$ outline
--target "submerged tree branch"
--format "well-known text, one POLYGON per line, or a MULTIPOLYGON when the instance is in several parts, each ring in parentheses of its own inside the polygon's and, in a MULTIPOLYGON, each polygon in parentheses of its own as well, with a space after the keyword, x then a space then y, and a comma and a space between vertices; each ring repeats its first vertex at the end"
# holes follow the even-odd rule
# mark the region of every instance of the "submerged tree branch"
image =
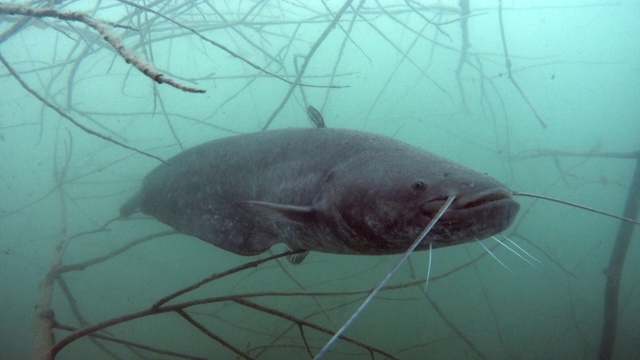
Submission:
POLYGON ((463 106, 466 113, 469 113, 465 92, 461 77, 464 64, 467 62, 468 50, 470 46, 468 28, 468 18, 470 14, 470 7, 469 0, 462 0, 459 2, 460 8, 460 13, 461 17, 460 21, 461 37, 461 50, 456 72, 456 80, 459 90, 463 106))
POLYGON ((227 47, 203 35, 199 32, 166 16, 159 12, 152 9, 127 0, 119 0, 120 2, 142 10, 147 11, 167 20, 184 29, 192 33, 207 42, 224 51, 230 55, 242 61, 253 68, 280 80, 293 86, 299 86, 323 88, 342 88, 345 86, 329 86, 305 84, 299 82, 300 79, 296 79, 295 81, 291 81, 265 69, 241 56, 227 47))
POLYGON ((204 90, 182 84, 166 76, 154 68, 151 64, 144 61, 139 58, 124 45, 121 39, 112 34, 109 30, 98 21, 86 14, 81 12, 65 12, 50 8, 48 9, 37 9, 16 5, 0 4, 0 14, 11 15, 18 15, 42 18, 45 17, 51 17, 66 21, 77 21, 83 23, 97 31, 118 53, 127 63, 132 65, 145 75, 160 84, 166 83, 171 86, 187 92, 200 93, 204 93, 204 90))
MULTIPOLYGON (((606 279, 604 299, 604 304, 603 324, 598 359, 601 360, 611 359, 614 351, 618 328, 617 326, 618 320, 619 295, 623 269, 628 250, 635 228, 634 224, 626 221, 622 221, 619 226, 609 263, 604 272, 606 279)), ((630 185, 623 216, 630 219, 637 219, 640 212, 640 155, 636 160, 634 174, 630 185)))
MULTIPOLYGON (((118 0, 114 3, 103 5, 99 1, 93 12, 89 11, 85 14, 56 10, 27 8, 24 14, 17 14, 4 24, 5 31, 0 34, 0 43, 10 37, 16 42, 7 45, 2 63, 10 70, 0 76, 5 77, 8 84, 18 85, 8 78, 14 77, 24 89, 45 105, 35 102, 35 107, 44 109, 48 107, 89 134, 110 142, 121 145, 107 136, 123 141, 125 132, 139 130, 143 125, 139 117, 151 115, 151 110, 143 111, 137 108, 146 104, 135 100, 141 94, 127 94, 123 88, 124 99, 113 96, 112 102, 131 102, 132 107, 117 107, 99 112, 91 109, 94 104, 79 95, 77 103, 88 108, 71 111, 73 88, 80 89, 77 85, 86 82, 102 88, 113 84, 94 83, 93 72, 83 72, 81 65, 94 50, 111 52, 111 46, 118 52, 108 59, 119 62, 119 56, 129 62, 128 57, 136 58, 136 53, 152 64, 166 54, 175 54, 186 49, 193 58, 193 64, 212 65, 211 49, 218 55, 220 49, 233 56, 232 62, 244 61, 240 71, 248 71, 247 75, 230 74, 193 80, 173 77, 178 80, 193 83, 203 79, 216 82, 229 81, 232 86, 226 87, 213 102, 213 112, 207 120, 228 118, 235 122, 238 116, 252 122, 253 129, 264 124, 263 106, 277 106, 279 101, 272 105, 271 98, 262 94, 273 95, 272 87, 260 88, 259 80, 277 78, 290 84, 289 93, 271 117, 276 117, 282 107, 291 105, 290 96, 307 85, 300 82, 311 77, 317 77, 329 85, 316 88, 337 88, 332 85, 337 76, 349 76, 353 78, 369 77, 361 61, 369 60, 371 67, 383 69, 362 84, 371 85, 357 95, 363 97, 365 105, 359 108, 353 95, 346 93, 334 102, 327 102, 330 96, 336 95, 335 91, 305 89, 301 101, 315 103, 322 92, 326 93, 324 104, 330 107, 337 126, 349 115, 351 119, 376 110, 396 110, 386 121, 411 121, 412 116, 399 107, 386 109, 377 105, 383 94, 398 89, 391 86, 398 79, 406 84, 404 69, 417 70, 408 75, 416 77, 416 90, 440 90, 453 101, 453 97, 426 72, 440 59, 446 59, 446 70, 454 88, 458 82, 457 103, 468 106, 473 113, 474 96, 479 94, 482 110, 488 118, 496 119, 503 115, 508 130, 508 104, 493 80, 484 75, 483 70, 492 61, 490 57, 496 56, 506 62, 509 78, 541 123, 546 126, 525 95, 527 83, 518 84, 511 74, 511 56, 507 47, 505 29, 500 12, 501 50, 487 49, 473 50, 470 44, 476 29, 467 19, 478 14, 476 7, 472 12, 468 0, 455 0, 457 6, 425 5, 413 0, 398 1, 392 4, 379 1, 377 7, 362 0, 352 4, 346 0, 342 0, 331 6, 289 1, 223 2, 181 2, 161 0, 141 1, 118 0), (62 34, 54 40, 75 37, 65 33, 76 27, 86 29, 85 24, 90 27, 88 39, 84 38, 82 30, 78 33, 80 40, 77 44, 63 42, 63 46, 54 45, 50 63, 25 53, 21 58, 20 49, 13 47, 9 58, 10 45, 15 45, 22 29, 29 25, 52 26, 62 34), (129 24, 153 32, 143 36, 136 47, 124 48, 124 43, 130 44, 128 36, 137 33, 112 30, 120 25, 98 20, 97 12, 126 13, 114 22, 129 24), (441 42, 444 26, 460 21, 460 34, 455 46, 441 42), (327 55, 322 56, 322 68, 328 73, 305 74, 326 49, 327 55), (109 121, 113 120, 119 130, 110 132, 106 122, 90 119, 91 115, 105 117, 109 121), (436 26, 432 34, 415 28, 415 17, 426 28, 436 26), (68 98, 67 107, 58 105, 55 100, 66 92, 68 98), (226 115, 223 110, 225 105, 233 101, 240 104, 226 115), (299 61, 293 71, 284 66, 292 57, 299 61), (476 69, 478 73, 465 82, 464 73, 470 69, 476 69), (263 55, 267 63, 247 61, 263 55), (440 21, 448 13, 456 14, 455 19, 440 21), (17 67, 18 59, 28 59, 26 66, 17 67), (399 31, 390 30, 389 23, 400 24, 399 31), (369 90, 378 88, 378 84, 383 84, 378 96, 369 90), (327 37, 337 25, 342 32, 327 37), (68 71, 70 75, 65 83, 58 82, 68 71), (383 50, 389 45, 390 52, 379 54, 374 51, 383 50), (349 111, 339 106, 349 100, 349 111), (306 47, 306 54, 297 55, 298 49, 306 47), (396 59, 384 64, 377 63, 381 59, 396 59), (338 7, 345 11, 343 16, 336 15, 338 7), (361 57, 353 56, 353 51, 360 52, 361 57), (420 56, 420 61, 413 61, 414 56, 420 56), (495 97, 488 96, 491 91, 495 91, 495 97), (116 32, 120 37, 113 36, 110 31, 116 32), (81 115, 71 117, 73 111, 81 115), (98 38, 96 31, 106 42, 98 38), (160 54, 160 48, 168 50, 160 54), (224 47, 227 43, 235 46, 224 47), (154 58, 152 50, 157 50, 154 58), (35 19, 49 16, 43 20, 35 19), (39 80, 41 87, 36 88, 39 80), (241 92, 246 100, 240 97, 241 92)), ((169 257, 167 249, 191 250, 182 242, 171 248, 146 246, 142 249, 133 247, 152 239, 173 234, 172 230, 151 234, 153 225, 150 221, 143 224, 118 228, 121 222, 99 226, 100 220, 91 218, 97 229, 87 231, 87 224, 79 221, 61 224, 54 256, 48 273, 42 282, 41 297, 36 313, 38 337, 35 348, 36 358, 51 360, 57 352, 59 358, 66 358, 68 354, 88 348, 102 356, 119 358, 122 351, 132 351, 123 358, 143 358, 161 356, 191 359, 208 358, 212 355, 196 353, 194 349, 180 350, 180 345, 159 342, 164 334, 145 334, 141 336, 128 330, 160 323, 182 326, 195 334, 198 342, 204 339, 203 349, 213 348, 228 356, 263 358, 288 353, 310 358, 319 350, 319 343, 336 328, 335 323, 357 302, 361 302, 372 289, 362 289, 368 285, 361 282, 347 282, 357 276, 367 276, 367 282, 384 260, 375 260, 375 265, 366 264, 367 269, 352 271, 351 267, 343 272, 333 273, 325 270, 344 265, 341 260, 351 265, 349 258, 329 262, 328 257, 308 261, 301 267, 281 266, 276 258, 285 256, 291 252, 268 257, 251 258, 236 266, 235 260, 227 262, 228 253, 215 254, 211 262, 214 270, 207 268, 202 275, 192 275, 198 269, 182 263, 191 258, 191 253, 176 252, 178 259, 169 257), (124 266, 115 273, 121 270, 131 274, 139 269, 154 270, 149 279, 141 279, 144 273, 130 283, 130 279, 110 278, 114 283, 105 285, 123 290, 126 286, 137 286, 136 281, 160 282, 170 279, 177 283, 165 282, 169 289, 160 293, 146 292, 144 287, 133 289, 144 295, 136 298, 137 293, 113 292, 114 305, 122 306, 107 315, 96 311, 92 295, 84 286, 102 286, 94 271, 112 272, 111 266, 124 266), (104 240, 99 246, 104 249, 94 256, 82 251, 104 240), (120 247, 109 241, 126 237, 129 241, 120 247), (173 268, 164 267, 165 261, 182 262, 173 268), (76 228, 76 234, 67 236, 67 225, 76 228), (77 247, 64 254, 67 243, 77 247), (128 235, 132 231, 141 233, 140 237, 128 235), (224 262, 218 263, 216 256, 224 256, 224 262), (74 341, 80 340, 71 347, 64 348, 74 341), (106 329, 113 325, 113 335, 106 329), (69 304, 70 309, 59 303, 69 304), (98 236, 88 235, 100 232, 98 236)), ((376 308, 392 311, 405 310, 417 320, 427 316, 426 327, 416 328, 415 339, 410 336, 399 342, 384 327, 368 329, 348 340, 331 355, 342 356, 354 355, 373 358, 415 357, 423 350, 434 351, 433 342, 451 341, 464 349, 463 341, 480 357, 496 357, 496 349, 479 343, 477 347, 471 340, 477 341, 463 322, 451 316, 449 309, 434 302, 432 308, 422 295, 426 280, 413 275, 410 280, 404 279, 398 284, 383 287, 384 295, 381 302, 394 301, 388 305, 396 308, 376 308), (432 330, 437 325, 431 321, 437 314, 453 331, 432 330), (384 336, 388 342, 377 343, 375 336, 384 336)), ((131 192, 133 179, 137 181, 140 174, 132 172, 130 167, 107 169, 123 159, 104 166, 113 154, 103 157, 99 148, 76 148, 72 160, 70 144, 53 148, 60 151, 60 165, 54 153, 55 184, 49 192, 15 211, 0 210, 0 217, 17 213, 32 221, 31 214, 24 211, 30 205, 56 194, 65 202, 81 199, 85 201, 101 198, 107 201, 93 204, 80 215, 87 217, 114 217, 115 204, 125 192, 131 192), (95 210, 95 214, 86 214, 95 210)), ((604 326, 601 353, 605 358, 612 353, 616 337, 618 309, 617 293, 621 274, 615 275, 621 265, 620 257, 611 254, 611 267, 607 273, 607 305, 604 326)), ((161 99, 156 97, 165 115, 189 121, 189 127, 175 127, 181 133, 208 136, 200 133, 204 126, 230 131, 195 119, 201 117, 201 110, 210 104, 201 96, 204 104, 192 103, 186 111, 194 110, 194 114, 183 113, 184 108, 171 108, 175 104, 167 102, 166 112, 161 99)), ((529 151, 514 157, 502 155, 505 161, 542 156, 571 156, 625 158, 637 158, 639 152, 618 153, 585 153, 555 152, 543 150, 529 151)), ((476 302, 477 307, 490 308, 492 317, 486 318, 500 334, 503 314, 493 311, 492 305, 500 306, 501 299, 490 297, 490 287, 498 285, 489 282, 480 285, 487 303, 476 302)), ((482 252, 466 262, 449 263, 444 267, 436 267, 442 274, 430 277, 429 283, 442 279, 489 258, 488 253, 482 252)), ((497 346, 505 349, 508 355, 519 356, 513 339, 499 337, 492 340, 497 346)), ((535 241, 529 246, 540 251, 568 275, 574 277, 539 241, 535 241)), ((146 129, 145 140, 155 141, 168 135, 167 129, 146 129)), ((16 125, 11 123, 0 126, 0 141, 10 140, 6 129, 16 125)), ((435 115, 428 108, 419 115, 421 120, 435 115)), ((0 18, 10 6, 0 2, 0 18)), ((511 232, 527 241, 527 235, 515 230, 513 226, 511 232)), ((414 94, 406 94, 398 103, 404 105, 414 94)), ((561 175, 556 183, 570 177, 558 166, 561 175)), ((412 329, 394 324, 388 326, 396 326, 398 335, 403 331, 412 329)), ((616 246, 615 254, 625 256, 624 247, 616 246)), ((421 109, 432 104, 428 101, 415 103, 421 109)), ((11 249, 3 246, 0 256, 9 255, 11 249)), ((19 123, 22 112, 17 108, 15 123, 19 123)), ((519 221, 533 213, 521 211, 519 221)), ((150 74, 138 69, 156 81, 157 74, 150 74)), ((41 126, 43 140, 47 135, 45 126, 41 126)), ((251 127, 241 127, 237 132, 250 131, 251 127)), ((24 93, 19 87, 14 86, 18 96, 24 93)), ((44 2, 30 6, 54 6, 44 2)), ((590 349, 598 347, 583 339, 590 349)), ((66 205, 62 204, 60 213, 66 213, 66 205)), ((172 77, 171 68, 166 66, 166 73, 172 77)), ((155 156, 133 149, 138 153, 153 157, 155 156)), ((96 141, 88 136, 89 146, 96 141)), ((625 340, 618 333, 618 342, 625 340)), ((31 98, 25 104, 34 105, 31 98)), ((434 294, 428 301, 439 298, 434 294)), ((130 66, 131 74, 137 72, 130 66)), ((625 309, 620 306, 620 316, 625 309)), ((496 27, 497 18, 491 24, 496 27)), ((346 127, 355 124, 345 122, 346 127)), ((505 137, 511 132, 504 130, 505 137)), ((4 206, 12 206, 10 201, 4 206)), ((266 85, 274 83, 267 80, 266 85)), ((514 182, 516 177, 512 171, 514 182)))
POLYGON ((52 103, 47 100, 30 87, 14 70, 4 57, 0 53, 0 61, 25 90, 35 97, 41 102, 80 129, 86 133, 124 148, 134 151, 138 153, 157 160, 161 162, 166 163, 164 160, 159 157, 120 142, 107 136, 101 134, 83 125, 52 103))
MULTIPOLYGON (((89 337, 119 344, 132 348, 140 349, 161 355, 166 355, 182 359, 197 360, 207 360, 201 357, 193 356, 164 349, 160 349, 155 347, 144 345, 136 342, 123 339, 108 335, 97 333, 93 333, 95 334, 88 335, 89 337)), ((57 329, 73 332, 78 330, 77 328, 56 322, 55 327, 57 329)))
POLYGON ((539 114, 520 86, 517 82, 513 76, 512 71, 512 64, 511 60, 509 56, 504 29, 503 20, 502 4, 502 0, 499 0, 499 20, 500 30, 503 47, 504 54, 505 58, 505 63, 507 70, 508 78, 524 100, 539 122, 543 128, 549 127, 539 114))
POLYGON ((295 81, 291 84, 287 93, 281 102, 268 119, 262 129, 263 130, 268 129, 272 122, 286 104, 301 80, 311 59, 317 50, 342 17, 346 11, 352 4, 353 0, 347 0, 336 14, 331 22, 313 45, 306 56, 297 74, 295 81))

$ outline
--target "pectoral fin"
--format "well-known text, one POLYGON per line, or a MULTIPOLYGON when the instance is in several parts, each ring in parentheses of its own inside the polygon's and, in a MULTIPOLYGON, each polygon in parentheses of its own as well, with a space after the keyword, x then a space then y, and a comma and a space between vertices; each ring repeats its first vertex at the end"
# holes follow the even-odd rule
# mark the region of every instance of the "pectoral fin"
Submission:
POLYGON ((286 257, 289 262, 294 265, 298 265, 298 264, 302 263, 309 253, 309 251, 304 251, 304 252, 293 254, 286 257))
POLYGON ((273 221, 287 222, 291 222, 305 224, 315 222, 317 218, 316 210, 311 206, 301 206, 280 204, 258 201, 244 201, 239 203, 249 211, 253 211, 258 215, 266 217, 273 221))

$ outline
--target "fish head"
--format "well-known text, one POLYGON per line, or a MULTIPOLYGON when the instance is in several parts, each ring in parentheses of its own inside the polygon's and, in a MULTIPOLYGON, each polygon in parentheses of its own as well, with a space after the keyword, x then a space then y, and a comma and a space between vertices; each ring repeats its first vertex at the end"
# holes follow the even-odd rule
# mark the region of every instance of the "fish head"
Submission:
POLYGON ((422 242, 418 249, 445 247, 485 238, 501 232, 511 225, 519 209, 519 204, 513 200, 509 189, 493 178, 422 150, 410 148, 404 151, 379 153, 374 158, 356 159, 334 170, 328 178, 327 185, 331 190, 327 192, 332 211, 331 216, 351 239, 348 245, 356 252, 365 254, 380 253, 397 253, 405 251, 416 239, 450 197, 456 198, 422 242))

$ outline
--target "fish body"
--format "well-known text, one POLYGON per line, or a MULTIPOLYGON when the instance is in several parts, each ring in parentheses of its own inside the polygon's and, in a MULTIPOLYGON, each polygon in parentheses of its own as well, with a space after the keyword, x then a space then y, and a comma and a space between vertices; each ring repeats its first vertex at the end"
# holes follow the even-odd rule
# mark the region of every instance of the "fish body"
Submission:
POLYGON ((519 209, 509 190, 493 178, 421 149, 388 137, 352 130, 320 128, 300 129, 296 128, 260 132, 224 138, 208 142, 181 152, 146 175, 141 190, 122 206, 121 213, 125 217, 139 210, 185 234, 197 237, 216 246, 241 255, 261 254, 277 243, 286 243, 291 249, 341 254, 391 254, 403 252, 411 245, 448 197, 456 196, 455 201, 418 248, 450 246, 488 237, 504 230, 511 224, 519 209))

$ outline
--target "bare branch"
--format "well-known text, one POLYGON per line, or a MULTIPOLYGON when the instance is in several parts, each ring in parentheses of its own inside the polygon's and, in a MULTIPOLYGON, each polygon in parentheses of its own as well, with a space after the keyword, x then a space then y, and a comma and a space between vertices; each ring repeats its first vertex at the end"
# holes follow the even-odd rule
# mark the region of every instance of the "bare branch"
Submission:
POLYGON ((0 55, 0 61, 20 84, 24 89, 35 97, 41 102, 80 129, 86 133, 124 148, 134 151, 138 153, 157 160, 161 162, 166 163, 164 160, 159 157, 120 142, 116 140, 101 134, 83 125, 66 113, 52 103, 47 100, 30 87, 22 79, 1 54, 0 55))
POLYGON ((182 84, 166 76, 154 68, 152 64, 145 62, 124 46, 121 39, 112 34, 109 30, 98 21, 86 14, 81 12, 65 12, 50 8, 48 9, 38 9, 30 8, 19 5, 0 4, 0 14, 11 15, 18 15, 42 18, 45 17, 51 17, 67 21, 77 21, 83 23, 97 31, 118 53, 127 63, 132 65, 145 75, 160 84, 164 83, 187 92, 200 93, 204 93, 205 90, 192 87, 182 84))
POLYGON ((503 20, 502 4, 502 0, 499 0, 499 19, 500 31, 503 45, 503 49, 505 58, 505 63, 507 70, 508 77, 514 86, 525 101, 543 128, 549 127, 539 114, 535 108, 513 76, 512 71, 512 63, 508 51, 504 29, 503 20))

